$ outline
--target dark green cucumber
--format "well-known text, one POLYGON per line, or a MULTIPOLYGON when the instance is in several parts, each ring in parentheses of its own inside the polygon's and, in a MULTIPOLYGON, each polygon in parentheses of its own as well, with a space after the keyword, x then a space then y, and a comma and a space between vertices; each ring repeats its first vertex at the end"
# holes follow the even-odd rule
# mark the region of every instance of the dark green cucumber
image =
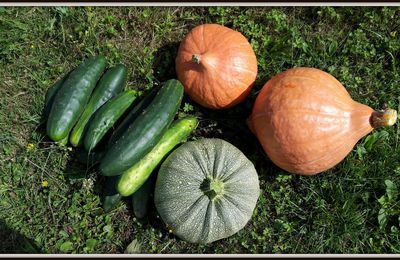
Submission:
POLYGON ((197 118, 190 116, 178 120, 166 131, 156 146, 137 163, 124 172, 121 175, 117 183, 117 191, 123 196, 128 196, 135 193, 149 177, 153 171, 167 154, 176 146, 187 139, 190 134, 196 127, 198 122, 197 118))
POLYGON ((107 177, 104 184, 102 200, 103 210, 104 208, 105 212, 109 212, 114 209, 118 205, 121 200, 122 196, 120 195, 116 189, 116 183, 118 179, 118 176, 114 176, 112 177, 107 177))
POLYGON ((84 146, 87 151, 93 150, 107 132, 122 115, 129 107, 132 103, 136 97, 136 92, 132 90, 127 91, 123 92, 106 102, 102 107, 98 109, 89 125, 84 138, 84 146))
POLYGON ((136 104, 124 119, 118 126, 114 132, 113 133, 108 143, 109 146, 113 145, 122 135, 125 132, 138 116, 138 115, 142 113, 145 108, 149 105, 157 93, 158 89, 154 88, 141 100, 136 104))
POLYGON ((148 178, 145 182, 132 196, 132 203, 134 215, 138 218, 144 218, 147 214, 148 207, 150 195, 153 193, 154 187, 154 182, 153 178, 148 178))
POLYGON ((147 108, 140 114, 123 134, 107 151, 99 167, 103 175, 108 176, 120 175, 124 171, 128 169, 146 155, 158 142, 172 121, 180 106, 182 99, 184 90, 182 84, 177 80, 169 80, 163 85, 147 108))
POLYGON ((70 74, 67 74, 62 78, 57 81, 47 90, 45 97, 45 103, 44 114, 46 119, 47 119, 50 113, 52 105, 53 105, 55 95, 61 87, 64 82, 68 76, 70 74))
POLYGON ((51 111, 48 118, 47 125, 47 133, 50 138, 55 141, 61 140, 67 136, 79 118, 90 98, 91 93, 95 87, 98 80, 101 76, 106 66, 106 59, 102 56, 95 57, 85 60, 82 64, 70 73, 55 96, 51 111))
POLYGON ((118 94, 123 91, 126 83, 127 77, 127 70, 125 66, 120 64, 112 68, 111 68, 102 76, 93 92, 87 105, 86 106, 84 111, 76 124, 73 129, 70 136, 70 141, 71 145, 76 147, 81 145, 83 139, 84 133, 87 128, 89 120, 93 115, 104 103, 118 94))
POLYGON ((69 136, 68 134, 66 137, 58 141, 56 141, 56 145, 57 144, 61 146, 66 146, 68 144, 69 136))

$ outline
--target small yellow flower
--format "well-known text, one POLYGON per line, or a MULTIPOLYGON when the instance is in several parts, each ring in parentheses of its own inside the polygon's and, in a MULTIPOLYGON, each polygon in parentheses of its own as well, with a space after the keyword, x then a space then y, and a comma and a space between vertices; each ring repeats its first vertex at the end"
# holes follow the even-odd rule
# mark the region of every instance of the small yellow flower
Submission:
POLYGON ((30 151, 34 149, 35 147, 35 145, 31 143, 29 143, 26 148, 27 148, 28 151, 30 151))
POLYGON ((67 147, 68 151, 72 151, 72 147, 67 147))
POLYGON ((31 49, 35 48, 35 45, 31 45, 30 48, 33 48, 31 49))
POLYGON ((397 31, 393 31, 391 33, 390 31, 390 35, 393 37, 396 37, 397 33, 397 31))
POLYGON ((41 187, 45 187, 43 188, 48 187, 48 182, 49 181, 45 180, 43 181, 42 181, 41 185, 43 186, 41 187))
POLYGON ((171 234, 174 232, 172 231, 174 230, 170 229, 167 231, 171 234))

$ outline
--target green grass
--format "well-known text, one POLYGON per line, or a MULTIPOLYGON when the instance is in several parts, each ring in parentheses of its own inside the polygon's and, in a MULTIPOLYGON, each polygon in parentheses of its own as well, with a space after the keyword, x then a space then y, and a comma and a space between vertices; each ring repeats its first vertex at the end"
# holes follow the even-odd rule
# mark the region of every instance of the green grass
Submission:
POLYGON ((343 162, 325 173, 310 178, 290 175, 273 165, 266 157, 257 141, 245 126, 245 122, 257 94, 265 82, 275 74, 292 67, 311 66, 327 71, 341 81, 355 100, 377 109, 388 106, 399 110, 400 84, 400 7, 263 7, 253 8, 231 7, 187 8, 179 7, 92 7, 18 8, 0 7, 0 238, 0 252, 85 253, 123 253, 128 244, 134 240, 141 253, 400 253, 400 199, 397 194, 400 183, 400 166, 399 125, 385 129, 379 129, 359 142, 343 162), (262 192, 252 218, 245 228, 231 237, 206 245, 188 244, 168 233, 152 205, 147 219, 138 220, 134 217, 129 199, 120 204, 117 209, 107 214, 102 210, 99 196, 104 179, 93 169, 88 169, 77 162, 75 150, 53 144, 45 135, 42 113, 45 91, 58 79, 88 56, 101 53, 107 57, 111 65, 121 62, 129 68, 128 88, 143 91, 175 77, 174 60, 180 40, 194 26, 205 22, 223 24, 242 32, 251 42, 258 59, 259 71, 255 87, 245 102, 227 111, 210 111, 202 108, 185 97, 180 113, 198 114, 202 120, 193 137, 220 137, 237 146, 253 161, 260 176, 262 192), (48 181, 48 187, 41 186, 43 181, 48 181))

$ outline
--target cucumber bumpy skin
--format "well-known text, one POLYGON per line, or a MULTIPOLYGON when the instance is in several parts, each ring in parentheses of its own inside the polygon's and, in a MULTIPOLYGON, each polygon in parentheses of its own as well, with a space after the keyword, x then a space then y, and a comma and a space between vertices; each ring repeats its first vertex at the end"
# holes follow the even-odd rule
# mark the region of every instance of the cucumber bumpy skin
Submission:
POLYGON ((147 107, 151 102, 157 93, 157 89, 153 88, 149 93, 147 93, 145 97, 136 104, 124 119, 118 126, 114 132, 113 133, 108 143, 108 147, 114 144, 118 140, 134 121, 147 107))
POLYGON ((107 176, 112 176, 119 175, 141 160, 158 142, 171 123, 179 108, 182 100, 184 89, 181 83, 177 80, 169 80, 163 85, 154 98, 151 103, 136 119, 116 142, 108 150, 99 167, 102 175, 107 176))
POLYGON ((189 116, 178 120, 166 131, 157 145, 136 164, 123 173, 120 177, 117 183, 117 191, 123 196, 128 196, 135 193, 143 184, 148 179, 152 172, 159 164, 166 155, 176 146, 187 139, 190 134, 197 126, 198 121, 196 117, 189 116))
POLYGON ((132 90, 128 90, 121 93, 104 104, 96 113, 88 128, 84 138, 84 146, 87 151, 93 150, 101 140, 107 132, 129 107, 136 98, 136 92, 132 90))
POLYGON ((110 99, 122 92, 125 86, 127 78, 127 69, 123 64, 119 64, 114 67, 108 69, 99 81, 92 94, 88 104, 86 105, 85 109, 71 133, 70 137, 70 141, 71 145, 76 147, 81 145, 83 141, 84 134, 88 127, 88 124, 91 118, 98 109, 105 103, 110 99))
POLYGON ((47 134, 52 140, 57 141, 64 139, 68 135, 83 111, 98 80, 102 74, 106 66, 106 59, 102 56, 97 56, 86 60, 70 74, 64 82, 54 98, 54 102, 47 122, 47 134))

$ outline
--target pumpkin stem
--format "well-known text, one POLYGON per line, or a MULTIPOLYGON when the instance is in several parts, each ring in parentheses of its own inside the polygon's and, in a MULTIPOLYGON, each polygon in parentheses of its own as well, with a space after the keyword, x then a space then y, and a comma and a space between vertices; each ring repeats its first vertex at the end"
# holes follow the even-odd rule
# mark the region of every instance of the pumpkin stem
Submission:
POLYGON ((200 188, 204 193, 204 194, 208 196, 210 200, 213 200, 218 197, 224 194, 224 186, 222 182, 218 180, 213 180, 208 178, 204 180, 200 187, 200 188))
POLYGON ((192 57, 192 61, 198 64, 200 64, 201 58, 200 54, 193 54, 192 57))
POLYGON ((372 113, 371 120, 371 124, 373 128, 388 126, 391 126, 395 124, 397 120, 397 111, 393 109, 384 109, 386 110, 379 111, 375 111, 372 113))

